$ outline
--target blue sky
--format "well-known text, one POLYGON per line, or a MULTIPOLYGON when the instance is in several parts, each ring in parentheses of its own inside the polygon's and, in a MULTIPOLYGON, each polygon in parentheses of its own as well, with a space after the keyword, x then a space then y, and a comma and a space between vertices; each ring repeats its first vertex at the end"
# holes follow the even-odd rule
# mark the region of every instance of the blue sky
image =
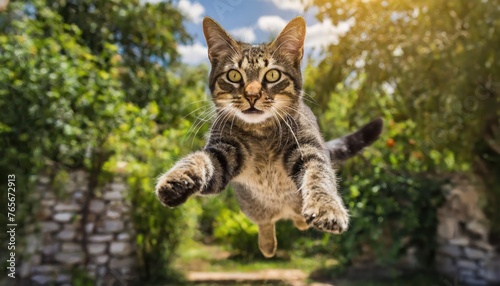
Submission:
MULTIPOLYGON (((307 23, 306 54, 312 53, 327 45, 338 42, 338 35, 347 32, 349 28, 349 23, 342 23, 338 26, 333 26, 329 18, 319 23, 315 17, 317 10, 314 6, 304 13, 305 3, 309 0, 177 0, 175 3, 188 20, 185 24, 186 29, 193 37, 193 44, 178 47, 182 57, 182 61, 188 64, 196 64, 208 62, 206 44, 203 35, 201 23, 204 16, 209 16, 221 24, 234 38, 251 43, 257 43, 266 42, 278 34, 285 25, 293 18, 300 15, 305 17, 307 23)), ((142 0, 146 2, 155 3, 162 0, 142 0)))

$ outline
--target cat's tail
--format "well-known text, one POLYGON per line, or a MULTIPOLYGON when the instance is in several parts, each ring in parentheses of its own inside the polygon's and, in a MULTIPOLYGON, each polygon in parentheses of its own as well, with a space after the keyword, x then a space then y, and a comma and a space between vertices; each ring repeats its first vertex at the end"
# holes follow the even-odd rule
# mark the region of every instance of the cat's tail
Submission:
POLYGON ((377 118, 353 133, 344 136, 330 141, 326 142, 326 146, 330 154, 331 161, 343 161, 355 155, 361 151, 365 147, 369 146, 378 139, 382 131, 383 125, 383 121, 381 118, 377 118))

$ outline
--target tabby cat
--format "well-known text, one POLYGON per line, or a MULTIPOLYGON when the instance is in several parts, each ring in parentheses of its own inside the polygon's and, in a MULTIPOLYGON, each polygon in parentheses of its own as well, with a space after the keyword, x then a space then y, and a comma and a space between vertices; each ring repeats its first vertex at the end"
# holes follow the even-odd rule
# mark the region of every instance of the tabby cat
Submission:
POLYGON ((253 45, 236 41, 215 21, 207 17, 203 22, 203 30, 208 46, 208 56, 212 67, 209 77, 209 86, 218 116, 211 128, 204 149, 193 153, 177 162, 170 170, 159 178, 156 188, 156 195, 165 206, 173 207, 182 204, 192 195, 207 195, 220 193, 231 182, 242 210, 259 228, 258 245, 264 257, 273 257, 276 251, 275 222, 280 219, 292 219, 297 229, 304 230, 312 226, 325 232, 340 233, 347 229, 349 221, 348 211, 337 191, 337 178, 331 165, 333 161, 343 160, 353 155, 377 139, 382 129, 382 121, 377 119, 353 134, 325 143, 318 128, 315 117, 303 101, 301 69, 301 60, 303 55, 306 26, 303 17, 297 17, 290 22, 272 43, 253 45))

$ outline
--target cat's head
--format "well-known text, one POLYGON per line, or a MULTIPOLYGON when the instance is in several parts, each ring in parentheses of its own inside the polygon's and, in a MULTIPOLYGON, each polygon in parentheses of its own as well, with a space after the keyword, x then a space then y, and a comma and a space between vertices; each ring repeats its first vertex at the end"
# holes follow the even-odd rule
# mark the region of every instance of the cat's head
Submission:
POLYGON ((301 96, 302 82, 300 66, 303 54, 306 25, 303 17, 298 17, 289 22, 276 39, 272 42, 256 45, 235 41, 220 25, 210 18, 206 17, 203 22, 203 30, 208 46, 208 55, 212 66, 209 78, 209 87, 215 104, 219 110, 233 114, 247 123, 260 123, 274 116, 278 118, 296 111, 299 100, 301 96))

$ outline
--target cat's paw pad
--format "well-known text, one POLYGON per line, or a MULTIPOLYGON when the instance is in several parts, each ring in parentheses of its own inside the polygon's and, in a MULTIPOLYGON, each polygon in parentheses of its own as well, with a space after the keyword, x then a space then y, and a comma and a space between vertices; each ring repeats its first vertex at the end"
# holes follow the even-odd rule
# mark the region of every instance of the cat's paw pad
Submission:
POLYGON ((325 203, 305 204, 302 213, 307 223, 312 226, 322 231, 334 233, 339 234, 347 230, 349 221, 349 216, 347 211, 343 205, 335 201, 331 201, 333 202, 325 203))
POLYGON ((155 192, 156 195, 160 201, 164 206, 173 207, 177 206, 183 203, 187 200, 189 196, 199 191, 201 187, 201 179, 197 176, 191 173, 186 170, 173 170, 163 175, 158 181, 155 192))

